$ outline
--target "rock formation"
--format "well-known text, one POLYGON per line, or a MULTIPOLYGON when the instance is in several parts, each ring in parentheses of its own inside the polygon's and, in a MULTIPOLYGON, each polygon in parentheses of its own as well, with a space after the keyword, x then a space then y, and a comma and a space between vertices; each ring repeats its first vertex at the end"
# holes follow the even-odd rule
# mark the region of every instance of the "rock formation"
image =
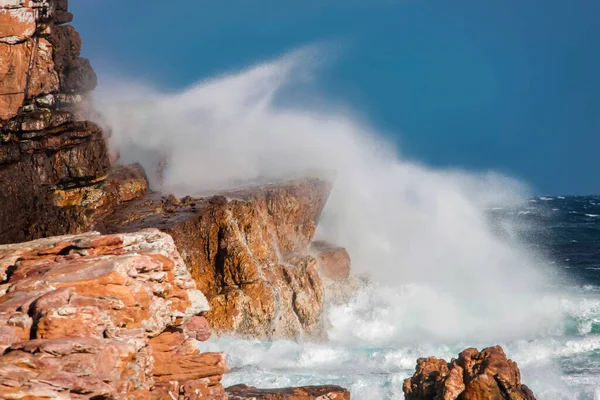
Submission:
POLYGON ((207 317, 216 331, 261 338, 319 336, 323 334, 322 313, 324 296, 320 273, 334 281, 346 278, 349 273, 349 257, 343 248, 320 248, 321 255, 313 257, 309 246, 330 189, 329 183, 320 179, 307 179, 216 193, 204 198, 178 198, 148 191, 147 179, 140 166, 110 166, 108 153, 102 131, 95 123, 80 120, 88 92, 94 88, 96 79, 88 61, 79 57, 81 41, 76 31, 63 23, 72 20, 64 1, 15 1, 0 10, 0 51, 6 76, 0 87, 0 243, 13 243, 56 235, 75 234, 94 229, 106 233, 131 232, 150 227, 158 228, 172 235, 198 286, 211 302, 211 310, 207 317))
MULTIPOLYGON (((93 193, 103 190, 102 184, 109 172, 110 165, 107 147, 101 130, 96 124, 81 119, 86 109, 87 95, 96 85, 96 76, 88 60, 80 57, 81 39, 71 25, 61 25, 72 20, 72 16, 67 10, 67 0, 11 0, 0 5, 0 243, 13 243, 52 235, 83 232, 93 223, 94 205, 78 210, 65 199, 72 201, 76 196, 104 197, 96 206, 108 209, 121 201, 127 200, 127 194, 121 199, 121 191, 108 195, 93 193)), ((140 173, 133 171, 135 191, 144 191, 147 183, 140 183, 140 173)), ((127 179, 128 174, 112 174, 127 179)), ((133 186, 126 179, 123 186, 133 186)))
POLYGON ((458 359, 454 359, 449 363, 443 360, 439 360, 434 357, 417 359, 416 374, 404 381, 403 388, 406 400, 489 400, 536 400, 530 389, 521 384, 520 372, 516 363, 508 359, 500 345, 484 349, 480 352, 473 348, 467 349, 460 353, 458 359))
MULTIPOLYGON (((88 61, 80 57, 81 39, 73 27, 65 24, 72 20, 65 0, 8 0, 0 3, 0 243, 14 243, 0 246, 0 398, 226 399, 220 380, 226 369, 224 354, 199 352, 195 342, 209 339, 212 325, 217 332, 263 338, 320 337, 323 333, 322 315, 324 291, 320 273, 334 281, 347 280, 350 259, 342 248, 310 245, 331 185, 322 179, 303 179, 227 191, 200 198, 181 198, 150 191, 145 173, 139 165, 112 165, 102 129, 85 118, 92 112, 87 95, 96 86, 96 76, 88 61), (95 228, 107 235, 88 231, 95 228)), ((237 398, 292 399, 347 399, 348 392, 337 387, 299 388, 265 392, 250 387, 236 387, 229 392, 237 398)))
POLYGON ((0 398, 92 398, 97 395, 103 398, 165 398, 171 391, 176 397, 187 388, 211 394, 214 399, 225 398, 220 381, 226 367, 224 353, 201 353, 195 345, 196 339, 207 340, 206 321, 202 316, 208 309, 207 301, 196 287, 171 238, 154 228, 136 233, 102 236, 96 233, 55 237, 18 244, 0 246, 0 346, 4 353, 0 358, 0 398))
POLYGON ((309 247, 321 212, 331 188, 327 182, 319 179, 306 179, 270 185, 250 187, 203 198, 177 198, 151 193, 120 208, 97 225, 97 229, 108 232, 134 231, 148 227, 157 227, 172 236, 199 288, 209 299, 211 308, 206 317, 216 331, 260 338, 286 337, 297 338, 303 335, 317 336, 322 334, 323 290, 315 259, 309 253, 309 247))
POLYGON ((244 385, 236 385, 226 389, 229 400, 350 400, 350 392, 338 386, 313 386, 297 388, 275 389, 265 390, 258 389, 244 385))

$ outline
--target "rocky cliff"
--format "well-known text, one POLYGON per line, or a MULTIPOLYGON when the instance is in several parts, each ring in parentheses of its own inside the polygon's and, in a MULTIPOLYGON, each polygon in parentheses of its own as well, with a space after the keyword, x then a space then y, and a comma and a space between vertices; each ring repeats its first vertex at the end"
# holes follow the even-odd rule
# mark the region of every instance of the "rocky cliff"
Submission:
POLYGON ((149 227, 157 227, 172 236, 199 288, 209 298, 211 309, 206 316, 216 331, 260 338, 315 336, 322 335, 323 287, 317 266, 317 260, 309 254, 309 247, 320 215, 330 191, 329 183, 319 179, 306 179, 276 184, 250 187, 203 198, 178 198, 151 193, 120 208, 95 227, 106 232, 134 231, 149 227))
MULTIPOLYGON (((67 0, 13 0, 1 2, 0 10, 0 243, 10 243, 58 234, 83 232, 89 228, 95 209, 99 207, 108 208, 131 195, 118 190, 108 195, 102 194, 103 190, 109 190, 104 183, 110 168, 108 152, 102 131, 95 123, 81 119, 87 109, 87 94, 96 86, 96 76, 88 60, 80 57, 81 39, 72 26, 63 24, 71 21, 72 16, 67 10, 67 0), (78 210, 73 203, 74 198, 87 194, 88 198, 103 197, 99 203, 78 210)), ((146 182, 139 179, 143 174, 133 170, 133 182, 125 181, 125 186, 138 186, 130 190, 145 191, 146 182)), ((129 175, 117 173, 112 175, 128 179, 129 175)))
POLYGON ((349 270, 349 256, 344 252, 332 253, 310 247, 316 226, 330 190, 330 183, 320 179, 305 179, 227 191, 200 198, 180 198, 149 191, 146 176, 139 165, 124 166, 110 165, 106 144, 101 130, 96 124, 85 120, 88 94, 96 85, 96 77, 88 61, 80 57, 81 39, 73 27, 63 24, 71 20, 66 1, 14 1, 0 9, 0 73, 3 77, 0 86, 0 243, 13 243, 55 235, 74 234, 96 229, 106 233, 131 232, 146 228, 157 228, 172 235, 198 286, 210 301, 211 309, 207 317, 217 331, 261 338, 288 337, 320 337, 323 333, 322 315, 324 291, 320 272, 332 273, 332 280, 345 281, 349 270))

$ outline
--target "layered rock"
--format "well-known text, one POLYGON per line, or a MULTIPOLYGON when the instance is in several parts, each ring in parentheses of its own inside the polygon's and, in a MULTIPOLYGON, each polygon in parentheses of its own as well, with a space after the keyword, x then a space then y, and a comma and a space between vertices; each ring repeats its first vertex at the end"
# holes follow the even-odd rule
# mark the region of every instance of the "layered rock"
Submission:
POLYGON ((88 60, 80 57, 81 39, 72 26, 61 25, 71 20, 72 16, 67 10, 67 0, 12 0, 0 6, 0 222, 0 243, 13 243, 53 235, 87 231, 91 222, 88 210, 82 219, 80 210, 53 202, 57 196, 74 197, 81 188, 94 188, 106 177, 110 167, 109 155, 101 129, 95 124, 82 118, 85 113, 88 93, 96 86, 96 76, 88 60), (75 194, 65 194, 73 189, 75 194))
POLYGON ((197 338, 207 340, 206 321, 201 315, 208 311, 208 303, 193 281, 171 238, 155 229, 140 232, 105 236, 95 233, 47 238, 20 244, 0 246, 0 346, 4 353, 0 358, 0 397, 17 399, 44 398, 169 398, 169 392, 176 397, 192 385, 197 392, 209 393, 213 399, 226 398, 220 380, 227 367, 223 353, 201 353, 195 345, 197 338))
POLYGON ((236 385, 226 389, 229 400, 350 400, 350 392, 338 386, 311 386, 294 388, 276 389, 258 389, 244 385, 236 385))
POLYGON ((320 214, 330 190, 329 183, 319 179, 308 179, 224 192, 201 198, 177 198, 159 193, 147 193, 148 182, 140 166, 110 166, 109 155, 102 131, 96 124, 83 120, 87 95, 96 85, 96 77, 87 60, 80 57, 81 39, 73 27, 62 24, 71 20, 66 0, 14 1, 0 9, 0 52, 5 70, 0 85, 0 243, 13 243, 56 235, 75 234, 94 229, 107 233, 136 231, 140 229, 154 227, 172 235, 197 284, 210 300, 212 308, 207 317, 216 331, 262 338, 320 336, 323 332, 322 315, 324 292, 320 274, 337 273, 330 281, 338 281, 349 272, 349 260, 343 248, 314 257, 309 248, 320 214))
POLYGON ((349 255, 345 248, 323 241, 316 241, 311 244, 310 248, 311 252, 317 260, 321 277, 333 280, 345 280, 350 277, 351 267, 351 260, 349 255))
POLYGON ((134 231, 148 227, 157 227, 172 236, 200 290, 208 297, 211 307, 207 317, 215 331, 261 338, 315 336, 322 334, 323 290, 316 259, 309 254, 309 246, 330 189, 329 183, 320 179, 306 179, 251 187, 202 198, 178 198, 151 193, 125 205, 96 225, 97 229, 107 232, 134 231))
POLYGON ((449 363, 434 357, 418 359, 415 374, 404 381, 403 389, 406 400, 480 400, 484 399, 495 400, 536 400, 533 394, 526 385, 521 384, 520 372, 516 363, 507 358, 501 346, 496 346, 484 349, 480 352, 473 348, 467 349, 460 353, 458 359, 454 359, 449 363))

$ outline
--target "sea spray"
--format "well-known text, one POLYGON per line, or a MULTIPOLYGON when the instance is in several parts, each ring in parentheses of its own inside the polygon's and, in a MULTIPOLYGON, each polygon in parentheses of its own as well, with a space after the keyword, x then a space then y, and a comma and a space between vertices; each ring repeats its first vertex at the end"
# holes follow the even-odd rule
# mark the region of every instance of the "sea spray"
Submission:
MULTIPOLYGON (((247 182, 266 181, 319 171, 336 171, 334 188, 318 228, 317 237, 346 247, 352 257, 354 273, 368 276, 373 283, 356 295, 349 304, 328 309, 330 342, 324 344, 244 342, 226 338, 211 344, 229 352, 234 370, 230 384, 245 373, 244 381, 262 386, 338 382, 351 384, 357 399, 360 393, 380 393, 382 398, 397 396, 417 357, 428 355, 449 357, 468 346, 506 344, 518 353, 530 343, 536 344, 561 323, 560 297, 547 293, 555 285, 545 260, 520 243, 511 220, 500 220, 504 234, 499 234, 485 211, 492 208, 516 208, 527 196, 527 188, 514 180, 492 173, 473 173, 455 170, 434 170, 399 157, 393 145, 348 108, 326 102, 321 95, 313 104, 306 100, 306 90, 300 98, 295 89, 310 82, 315 49, 296 52, 246 70, 199 83, 179 93, 162 93, 146 86, 128 83, 129 101, 125 102, 106 97, 98 99, 102 121, 111 131, 110 144, 123 163, 139 162, 152 174, 166 164, 162 182, 154 178, 153 185, 181 195, 198 194, 247 182), (286 378, 269 371, 286 371, 286 378)), ((119 93, 119 84, 102 88, 101 93, 119 93)), ((544 367, 545 377, 554 376, 550 367, 544 367)))

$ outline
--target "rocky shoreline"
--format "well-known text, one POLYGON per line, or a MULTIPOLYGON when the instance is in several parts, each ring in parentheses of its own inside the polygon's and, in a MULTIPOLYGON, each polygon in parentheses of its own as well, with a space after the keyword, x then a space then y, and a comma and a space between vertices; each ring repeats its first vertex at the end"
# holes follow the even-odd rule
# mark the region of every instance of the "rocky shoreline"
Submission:
MULTIPOLYGON (((328 302, 343 302, 357 287, 348 252, 336 244, 312 241, 331 188, 331 182, 317 176, 223 191, 204 197, 179 197, 151 190, 140 165, 121 165, 110 157, 103 130, 88 118, 93 112, 88 96, 96 85, 96 76, 88 60, 80 57, 82 39, 72 26, 67 0, 11 0, 0 5, 0 249, 0 397, 8 399, 350 399, 349 390, 334 386, 262 390, 240 384, 226 389, 220 383, 227 370, 225 354, 200 351, 211 333, 261 339, 326 339, 323 311, 328 302)), ((479 352, 467 350, 449 364, 436 359, 418 360, 416 376, 405 381, 406 399, 534 399, 530 391, 520 384, 518 368, 498 349, 479 352), (478 382, 497 382, 498 390, 478 382), (482 390, 494 397, 481 397, 482 390)))

